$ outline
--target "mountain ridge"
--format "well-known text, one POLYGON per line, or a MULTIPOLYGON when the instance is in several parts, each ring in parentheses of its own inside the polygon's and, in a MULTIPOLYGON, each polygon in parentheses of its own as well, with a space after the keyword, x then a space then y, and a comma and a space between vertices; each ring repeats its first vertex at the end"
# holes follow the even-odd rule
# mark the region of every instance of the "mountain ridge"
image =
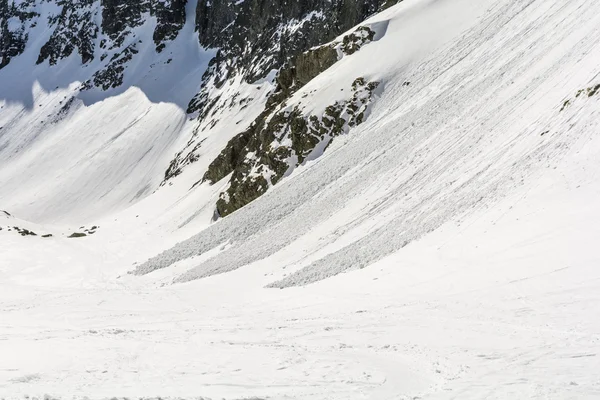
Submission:
MULTIPOLYGON (((600 3, 587 0, 406 0, 373 15, 331 38, 293 56, 252 83, 247 78, 277 58, 253 65, 259 44, 249 42, 246 66, 229 57, 234 54, 201 45, 196 30, 196 3, 187 2, 185 22, 178 35, 158 53, 154 35, 158 19, 148 14, 103 61, 100 50, 84 67, 77 49, 51 67, 49 59, 38 65, 39 51, 53 34, 38 16, 23 52, 0 71, 0 394, 0 398, 106 399, 121 398, 324 400, 339 399, 556 399, 597 397, 599 359, 600 258, 596 250, 600 216, 600 3), (80 88, 116 56, 123 64, 123 84, 115 88, 80 88), (186 113, 191 98, 206 92, 204 109, 186 113), (202 90, 203 75, 212 82, 202 90)), ((59 7, 45 0, 32 10, 43 15, 62 15, 59 7)), ((287 36, 301 20, 282 26, 277 16, 270 27, 287 36)), ((102 14, 98 8, 96 25, 101 28, 102 14)))
MULTIPOLYGON (((355 32, 344 37, 343 51, 324 46, 320 49, 330 49, 329 62, 314 68, 316 52, 309 49, 328 42, 382 8, 391 5, 377 0, 300 1, 292 4, 274 0, 248 1, 163 1, 155 0, 115 2, 111 0, 88 0, 81 2, 30 0, 18 2, 4 0, 0 6, 0 26, 3 32, 0 48, 1 69, 11 69, 11 63, 20 62, 8 73, 17 75, 30 67, 25 60, 19 60, 26 48, 38 67, 50 66, 43 71, 45 78, 39 79, 49 92, 56 85, 69 87, 79 79, 81 84, 57 106, 55 121, 65 118, 78 99, 87 105, 119 94, 131 86, 139 86, 151 101, 173 101, 197 121, 192 134, 164 169, 163 185, 200 157, 199 152, 204 138, 198 131, 212 131, 220 121, 219 115, 227 115, 251 106, 261 108, 266 99, 266 107, 251 125, 260 125, 271 109, 291 95, 290 86, 300 87, 333 64, 335 59, 354 52, 373 38, 374 31, 363 38, 355 32), (176 93, 173 89, 151 83, 163 79, 174 72, 172 64, 179 64, 190 81, 187 88, 176 93), (239 97, 244 86, 254 85, 258 81, 274 85, 274 94, 267 98, 239 97), (205 58, 200 64, 180 60, 197 53, 196 59, 205 58), (65 71, 64 80, 58 80, 51 74, 57 69, 65 71), (299 86, 290 72, 307 75, 299 86), (34 30, 39 53, 29 33, 34 30), (194 50, 193 36, 198 41, 194 50), (178 43, 188 42, 182 49, 178 43)), ((276 168, 278 178, 246 187, 233 208, 224 208, 223 199, 216 205, 217 215, 225 215, 255 199, 284 174, 283 165, 291 161, 281 160, 276 168)), ((291 135, 296 140, 284 158, 291 159, 299 147, 305 147, 299 161, 321 142, 304 130, 291 135)), ((281 157, 271 155, 272 150, 265 141, 259 156, 265 159, 281 157)), ((228 136, 243 135, 248 127, 241 126, 228 136)), ((25 80, 19 89, 8 93, 27 90, 25 80)), ((27 100, 27 107, 33 107, 33 101, 27 100)), ((325 130, 317 135, 323 138, 325 130)))

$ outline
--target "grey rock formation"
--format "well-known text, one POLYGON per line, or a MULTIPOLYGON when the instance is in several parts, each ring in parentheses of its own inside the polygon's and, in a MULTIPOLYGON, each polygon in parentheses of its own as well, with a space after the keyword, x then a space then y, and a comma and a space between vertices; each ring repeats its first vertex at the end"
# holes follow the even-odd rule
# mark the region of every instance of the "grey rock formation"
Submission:
POLYGON ((338 49, 343 54, 350 55, 375 38, 375 33, 367 27, 359 27, 357 30, 343 37, 342 41, 312 49, 293 58, 282 68, 276 78, 277 88, 267 101, 266 107, 249 128, 232 139, 221 153, 210 165, 202 180, 215 183, 232 173, 228 189, 221 194, 216 206, 219 216, 225 216, 249 203, 265 193, 269 186, 276 184, 288 171, 303 163, 307 156, 321 143, 328 145, 334 137, 363 122, 374 92, 379 84, 375 82, 366 82, 363 77, 358 77, 351 86, 351 98, 343 102, 337 102, 327 107, 323 115, 305 115, 297 107, 291 110, 285 108, 285 101, 294 93, 318 75, 338 61, 338 49), (291 142, 291 146, 274 146, 273 143, 291 142))
POLYGON ((205 74, 201 92, 189 103, 188 112, 197 112, 205 116, 212 104, 208 91, 212 85, 219 87, 228 79, 240 74, 250 83, 267 75, 269 71, 280 68, 291 58, 297 56, 311 48, 328 42, 348 30, 379 10, 383 6, 384 0, 303 0, 290 2, 281 0, 247 0, 240 2, 225 0, 199 0, 196 19, 200 43, 206 47, 219 49, 217 56, 212 60, 209 71, 205 74))
POLYGON ((10 0, 0 0, 0 69, 10 63, 11 59, 22 53, 29 39, 29 30, 39 22, 47 23, 52 31, 49 40, 41 47, 37 61, 37 65, 47 61, 53 66, 76 51, 80 56, 83 65, 99 57, 103 60, 109 58, 107 62, 83 88, 99 87, 105 90, 120 86, 123 80, 123 64, 127 63, 138 52, 134 44, 125 45, 125 41, 135 28, 147 22, 148 16, 156 17, 157 23, 152 37, 157 52, 161 52, 167 42, 176 38, 186 21, 186 0, 144 0, 140 1, 126 0, 81 0, 77 1, 63 0, 54 0, 58 13, 41 17, 35 10, 43 0, 28 0, 17 2, 10 0), (40 20, 47 17, 47 21, 40 20))
POLYGON ((66 0, 60 0, 56 2, 61 8, 61 13, 49 21, 51 26, 55 26, 55 29, 50 38, 41 48, 37 63, 40 64, 46 60, 49 60, 50 65, 54 65, 60 60, 70 56, 76 50, 80 54, 83 64, 84 64, 94 59, 94 40, 97 38, 99 29, 94 21, 98 10, 94 6, 94 0, 81 0, 77 2, 73 2, 66 0))
MULTIPOLYGON (((217 108, 253 101, 250 97, 236 100, 222 99, 215 89, 238 77, 251 83, 276 70, 276 88, 267 100, 265 109, 251 125, 233 138, 222 152, 210 165, 202 180, 213 183, 232 173, 228 189, 222 193, 217 206, 218 214, 225 216, 255 199, 280 180, 289 169, 301 164, 317 145, 328 142, 348 128, 361 123, 377 83, 357 79, 345 101, 331 104, 323 115, 305 115, 298 109, 284 109, 285 101, 295 92, 336 62, 340 55, 350 55, 375 38, 374 32, 363 26, 335 43, 324 45, 373 14, 399 0, 198 0, 195 12, 195 29, 201 47, 217 50, 200 82, 189 82, 200 87, 200 91, 189 103, 187 112, 196 114, 199 119, 207 118, 217 108), (270 144, 285 137, 291 141, 292 145, 273 148, 270 144)), ((168 42, 178 38, 186 22, 189 0, 0 0, 0 70, 22 54, 31 40, 31 30, 40 24, 49 28, 49 38, 41 47, 37 56, 37 64, 57 65, 64 59, 77 53, 83 66, 93 65, 79 90, 109 90, 123 86, 127 65, 142 51, 148 51, 143 41, 152 40, 157 53, 163 52, 168 42), (149 22, 150 17, 156 20, 152 37, 139 37, 140 27, 149 22)), ((203 143, 194 135, 171 162, 165 174, 165 181, 181 173, 184 167, 198 159, 197 151, 203 143)), ((72 104, 72 100, 63 107, 55 119, 65 116, 72 104)))
POLYGON ((10 63, 11 59, 23 53, 29 37, 29 29, 36 23, 35 19, 40 15, 34 11, 35 0, 25 0, 17 3, 7 0, 0 0, 0 70, 10 63))

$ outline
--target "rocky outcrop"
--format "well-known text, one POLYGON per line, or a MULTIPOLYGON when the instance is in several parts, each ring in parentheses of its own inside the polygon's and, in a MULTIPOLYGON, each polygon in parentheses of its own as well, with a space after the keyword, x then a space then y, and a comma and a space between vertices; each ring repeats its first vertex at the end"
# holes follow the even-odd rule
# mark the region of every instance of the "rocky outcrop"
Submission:
MULTIPOLYGON (((290 58, 279 71, 275 79, 276 87, 267 100, 264 110, 247 129, 234 137, 220 154, 211 164, 203 179, 204 181, 217 182, 236 170, 246 153, 245 147, 250 144, 256 147, 256 139, 264 130, 266 121, 290 96, 343 57, 352 54, 375 38, 375 32, 368 27, 362 26, 337 41, 316 47, 290 58)), ((199 128, 195 129, 192 137, 181 151, 176 154, 165 173, 162 185, 181 173, 185 167, 199 159, 198 151, 203 143, 196 140, 199 128)), ((274 184, 287 168, 277 162, 278 157, 269 154, 264 160, 271 170, 276 171, 273 179, 269 182, 261 180, 252 183, 252 188, 244 191, 245 195, 230 198, 244 198, 238 204, 245 204, 257 197, 258 193, 263 193, 269 185, 274 184)), ((198 118, 204 120, 212 116, 222 107, 239 105, 243 107, 251 98, 238 99, 234 96, 226 102, 218 96, 212 96, 212 91, 204 91, 200 101, 210 101, 209 105, 201 108, 198 118)), ((317 142, 315 138, 295 133, 294 148, 300 150, 304 147, 314 148, 317 142)), ((238 174, 234 174, 232 181, 239 181, 238 174)), ((288 118, 293 118, 298 113, 292 113, 288 118)), ((263 142, 261 149, 267 149, 263 142)), ((295 121, 301 125, 300 118, 295 121)), ((300 154, 300 163, 304 159, 300 154)), ((219 57, 218 53, 213 62, 219 57)))
POLYGON ((284 175, 303 163, 310 154, 318 148, 326 148, 333 138, 363 122, 374 92, 378 85, 378 82, 366 82, 364 78, 358 77, 351 86, 351 96, 346 100, 329 105, 321 115, 305 115, 298 105, 291 108, 286 105, 286 101, 296 92, 343 57, 352 54, 374 39, 376 33, 368 27, 360 27, 338 41, 311 49, 292 58, 281 68, 276 78, 276 88, 266 103, 265 109, 247 129, 233 138, 215 160, 211 163, 202 180, 214 184, 232 173, 227 190, 221 194, 216 206, 219 216, 225 216, 249 203, 267 191, 269 187, 276 184, 284 175))
POLYGON ((138 1, 102 0, 102 31, 109 38, 100 42, 100 48, 103 53, 101 59, 107 58, 111 51, 116 48, 120 49, 117 53, 113 51, 108 63, 105 67, 95 73, 92 79, 84 83, 83 88, 97 87, 106 90, 123 85, 125 66, 139 51, 138 46, 140 41, 134 41, 124 47, 125 39, 132 34, 133 29, 147 22, 146 15, 156 16, 157 22, 153 35, 153 39, 157 52, 161 52, 166 46, 166 42, 176 38, 186 21, 186 0, 154 0, 138 1))
POLYGON ((146 22, 145 15, 148 14, 157 18, 157 24, 153 36, 157 51, 162 51, 165 45, 165 41, 172 40, 175 38, 184 25, 186 20, 186 0, 156 0, 134 1, 110 0, 102 0, 102 31, 107 34, 117 47, 121 46, 126 36, 131 33, 132 29, 141 25, 146 22))
POLYGON ((142 14, 149 12, 150 4, 149 0, 135 1, 105 0, 101 0, 102 16, 102 23, 101 25, 102 31, 113 43, 113 47, 120 47, 123 43, 124 39, 130 34, 132 29, 137 27, 143 24, 145 20, 142 14))
POLYGON ((573 98, 566 99, 563 103, 561 108, 560 108, 559 112, 563 112, 567 108, 576 100, 581 97, 592 97, 600 93, 600 84, 596 84, 585 89, 581 89, 577 91, 577 92, 573 98))
POLYGON ((351 97, 347 100, 337 102, 327 107, 322 114, 304 114, 298 105, 291 109, 284 109, 267 116, 262 115, 249 129, 233 139, 215 161, 208 168, 203 180, 214 183, 232 173, 228 188, 220 196, 216 206, 219 216, 226 216, 264 194, 270 186, 274 185, 286 174, 305 162, 306 158, 319 149, 325 149, 335 137, 346 132, 364 121, 375 90, 380 85, 376 82, 368 82, 359 77, 351 85, 351 97))
POLYGON ((317 76, 334 64, 345 55, 350 55, 357 51, 364 45, 374 39, 375 32, 367 27, 359 27, 353 32, 343 37, 341 41, 317 47, 300 54, 288 61, 281 69, 276 78, 277 86, 275 90, 274 95, 270 97, 267 103, 267 108, 270 108, 274 104, 282 102, 317 76))
POLYGON ((240 75, 249 83, 265 76, 272 70, 281 68, 288 60, 314 47, 328 42, 348 30, 379 10, 384 0, 334 0, 327 2, 312 0, 289 2, 281 0, 249 0, 233 2, 228 0, 200 0, 197 9, 197 29, 201 44, 206 47, 219 49, 203 79, 201 90, 191 101, 188 108, 189 113, 197 112, 201 115, 205 115, 212 104, 210 93, 211 87, 219 87, 227 80, 240 75))
MULTIPOLYGON (((236 107, 241 110, 254 100, 252 94, 240 99, 239 85, 275 75, 275 89, 268 97, 263 111, 248 128, 236 135, 210 166, 203 179, 215 183, 231 173, 230 184, 217 203, 217 210, 223 217, 258 197, 309 156, 317 147, 321 148, 337 135, 362 122, 376 84, 357 79, 350 91, 350 97, 333 104, 321 113, 306 115, 301 108, 285 105, 291 96, 342 57, 350 55, 375 38, 375 32, 364 26, 332 43, 333 39, 378 11, 386 4, 385 0, 306 0, 291 2, 280 0, 199 0, 196 9, 196 30, 201 47, 215 49, 215 54, 202 78, 199 92, 189 103, 188 112, 202 120, 183 149, 176 154, 165 173, 164 183, 181 172, 185 166, 198 160, 202 139, 198 131, 213 128, 219 119, 219 111, 236 107)), ((125 84, 127 66, 148 49, 147 42, 152 40, 156 52, 162 52, 168 42, 179 35, 186 22, 187 0, 19 0, 0 0, 0 69, 26 49, 31 29, 39 23, 48 26, 49 38, 41 47, 36 64, 48 63, 54 66, 67 57, 79 56, 82 64, 93 65, 80 87, 81 91, 93 89, 110 90, 125 84), (44 15, 37 14, 37 10, 43 10, 44 15)), ((54 121, 64 118, 75 104, 72 99, 63 104, 54 121)), ((256 116, 254 107, 248 118, 256 116)), ((261 102, 268 96, 262 91, 261 102)))
POLYGON ((35 20, 40 15, 34 11, 35 0, 24 0, 19 2, 15 2, 6 0, 0 0, 0 70, 10 63, 11 59, 23 53, 29 38, 29 29, 37 24, 35 20))
MULTIPOLYGON (((190 103, 188 110, 204 115, 203 111, 215 103, 209 92, 230 78, 240 75, 248 82, 252 82, 281 67, 290 59, 317 45, 327 42, 380 9, 385 0, 305 0, 290 3, 282 0, 199 0, 196 10, 196 29, 202 47, 219 49, 202 81, 202 89, 190 103)), ((157 52, 161 52, 168 41, 175 39, 185 24, 187 0, 83 0, 79 1, 53 0, 56 8, 44 17, 52 32, 47 42, 42 46, 37 59, 38 64, 48 61, 52 66, 76 52, 80 55, 82 63, 86 64, 98 57, 109 60, 96 77, 85 84, 83 88, 97 86, 103 89, 118 87, 122 83, 121 61, 127 62, 131 53, 135 54, 135 40, 127 40, 136 28, 148 22, 148 16, 155 17, 157 21, 152 37, 157 52), (119 51, 127 54, 116 55, 119 51)), ((45 0, 23 0, 19 2, 0 0, 0 68, 7 65, 11 59, 23 52, 29 38, 29 31, 37 22, 37 11, 45 0)))
MULTIPOLYGON (((148 16, 155 17, 157 22, 152 37, 157 52, 161 52, 165 47, 167 42, 176 38, 186 21, 186 0, 144 0, 140 1, 126 0, 82 0, 78 1, 54 0, 58 13, 43 16, 52 32, 47 42, 41 47, 37 61, 37 65, 47 61, 53 65, 77 52, 81 58, 82 64, 86 64, 98 57, 103 61, 108 60, 82 88, 98 87, 104 90, 120 86, 123 81, 124 64, 131 60, 138 51, 137 46, 141 40, 128 40, 134 33, 135 28, 149 22, 148 16)), ((29 38, 29 30, 36 25, 40 16, 34 11, 41 0, 28 0, 17 2, 6 0, 0 0, 0 68, 8 65, 11 59, 23 52, 29 38)))
POLYGON ((63 0, 56 3, 62 7, 60 14, 50 19, 49 24, 56 27, 50 38, 42 47, 37 61, 37 65, 49 59, 50 65, 54 65, 60 60, 70 56, 76 50, 80 54, 83 64, 84 64, 94 59, 94 42, 98 35, 99 29, 95 22, 98 11, 94 6, 94 0, 82 0, 77 2, 65 1, 63 0))
POLYGON ((152 13, 156 16, 158 23, 153 34, 153 38, 157 52, 161 52, 165 46, 165 42, 175 39, 185 24, 186 20, 186 6, 187 0, 169 0, 157 1, 155 0, 152 9, 152 13))
POLYGON ((125 64, 131 60, 138 51, 135 42, 119 52, 114 53, 109 62, 106 66, 95 73, 91 80, 86 81, 82 86, 82 89, 88 89, 93 87, 97 87, 106 90, 118 87, 123 83, 125 67, 125 64))

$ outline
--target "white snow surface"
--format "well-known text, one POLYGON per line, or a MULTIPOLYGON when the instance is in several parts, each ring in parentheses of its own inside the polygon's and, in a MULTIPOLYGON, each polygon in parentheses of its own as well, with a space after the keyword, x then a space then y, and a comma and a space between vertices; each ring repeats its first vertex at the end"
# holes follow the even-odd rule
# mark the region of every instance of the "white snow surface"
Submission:
MULTIPOLYGON (((136 87, 94 103, 81 102, 60 124, 41 123, 43 103, 61 100, 69 89, 32 85, 33 107, 5 100, 0 107, 0 211, 0 252, 0 399, 30 396, 61 398, 163 397, 229 399, 600 399, 600 252, 600 97, 576 92, 600 84, 600 3, 586 0, 406 0, 363 23, 377 28, 379 39, 343 59, 306 86, 288 103, 302 102, 308 114, 339 100, 356 77, 383 83, 366 122, 334 141, 322 156, 297 169, 258 200, 227 217, 211 223, 216 198, 224 183, 190 189, 238 126, 247 125, 260 110, 257 106, 242 116, 235 110, 207 135, 201 159, 169 185, 157 188, 170 158, 195 129, 176 102, 156 102, 136 87), (39 236, 21 236, 5 228, 15 226, 35 231, 39 236), (97 233, 81 238, 66 237, 95 225, 97 233)), ((241 88, 249 93, 269 90, 266 83, 241 88)))

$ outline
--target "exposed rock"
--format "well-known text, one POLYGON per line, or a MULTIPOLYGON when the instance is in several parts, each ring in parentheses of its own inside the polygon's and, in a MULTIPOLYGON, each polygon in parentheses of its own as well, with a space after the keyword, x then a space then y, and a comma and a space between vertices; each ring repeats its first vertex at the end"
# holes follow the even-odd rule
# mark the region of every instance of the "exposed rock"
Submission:
MULTIPOLYGON (((134 29, 149 22, 148 16, 154 16, 157 22, 152 38, 158 52, 163 50, 167 41, 175 39, 186 22, 186 0, 83 0, 77 1, 55 0, 55 4, 58 8, 58 14, 49 14, 47 22, 52 31, 50 38, 42 45, 37 61, 37 65, 47 60, 52 66, 77 51, 83 64, 89 63, 99 55, 102 60, 110 56, 110 61, 99 70, 82 88, 86 89, 96 86, 105 90, 121 85, 123 80, 123 64, 128 63, 137 52, 133 43, 138 41, 125 40, 132 34, 134 29)), ((37 0, 26 0, 15 2, 0 0, 0 68, 7 66, 11 59, 23 52, 29 38, 29 29, 37 23, 38 14, 33 11, 37 0)))
POLYGON ((115 46, 121 46, 126 36, 130 33, 133 28, 140 26, 146 21, 144 17, 146 13, 156 17, 157 23, 153 36, 157 51, 161 52, 165 45, 164 42, 175 38, 184 25, 186 18, 186 0, 144 0, 140 1, 102 0, 102 29, 113 41, 115 46))
POLYGON ((198 112, 202 115, 211 102, 209 92, 212 86, 219 87, 227 80, 239 74, 249 83, 266 76, 270 70, 279 69, 290 59, 314 47, 328 42, 373 14, 380 8, 385 0, 334 0, 327 2, 312 0, 291 3, 281 0, 260 0, 236 2, 225 0, 200 0, 197 7, 196 23, 201 45, 219 50, 203 79, 201 90, 189 104, 188 112, 198 112))
POLYGON ((274 92, 267 101, 265 109, 246 130, 233 138, 219 155, 209 166, 202 180, 215 183, 232 173, 228 189, 221 194, 216 206, 219 216, 225 216, 249 203, 264 193, 271 186, 275 184, 290 170, 303 163, 308 155, 323 141, 328 145, 332 138, 363 122, 369 104, 374 90, 378 85, 377 81, 368 83, 362 78, 358 78, 353 82, 351 99, 333 104, 326 108, 323 115, 304 115, 298 106, 290 110, 285 107, 285 101, 293 94, 314 78, 338 61, 340 57, 352 54, 374 38, 375 32, 367 27, 359 27, 353 32, 343 37, 341 41, 314 48, 291 59, 281 69, 276 78, 277 85, 274 92), (283 142, 291 142, 291 145, 282 145, 283 142))
POLYGON ((101 0, 102 12, 102 31, 113 41, 114 47, 120 47, 125 39, 132 29, 141 25, 144 23, 143 14, 150 11, 150 0, 133 1, 111 0, 101 0))
POLYGON ((107 90, 111 88, 116 88, 123 84, 125 64, 132 59, 134 55, 138 53, 138 51, 135 44, 132 44, 119 53, 115 53, 106 67, 96 72, 91 80, 86 81, 82 86, 83 90, 94 86, 107 90))
MULTIPOLYGON (((239 162, 241 151, 248 143, 253 135, 254 136, 264 128, 265 119, 290 96, 318 75, 334 64, 343 56, 352 54, 366 44, 374 39, 375 32, 367 27, 359 27, 353 32, 343 37, 342 40, 314 48, 289 59, 279 71, 275 79, 277 84, 275 90, 267 100, 265 109, 245 131, 234 137, 211 165, 203 178, 214 183, 234 171, 239 162)), ((197 151, 202 145, 194 139, 199 130, 197 128, 184 149, 177 153, 165 173, 165 178, 161 184, 162 186, 170 179, 180 174, 184 167, 198 159, 197 151)), ((222 104, 220 97, 210 98, 210 92, 201 92, 197 99, 201 104, 211 100, 207 106, 192 105, 188 112, 193 111, 196 106, 200 107, 199 119, 207 118, 210 113, 214 113, 218 103, 222 104)), ((220 57, 218 53, 213 62, 220 57)))
POLYGON ((284 175, 303 163, 308 156, 323 142, 325 149, 334 137, 346 132, 351 128, 363 122, 374 92, 378 86, 377 82, 367 82, 362 78, 356 78, 351 87, 352 95, 350 99, 328 106, 322 115, 304 115, 298 107, 278 111, 267 117, 263 116, 246 131, 234 138, 227 147, 209 167, 202 180, 214 183, 232 173, 227 190, 221 194, 216 206, 218 214, 223 217, 242 207, 265 193, 269 187, 276 184, 284 175))
POLYGON ((589 88, 578 90, 576 94, 574 99, 567 99, 563 102, 562 106, 559 111, 560 112, 564 111, 567 108, 577 99, 581 97, 584 93, 588 97, 592 97, 600 93, 600 84, 596 84, 596 85, 588 87, 589 88))
POLYGON ((57 5, 62 7, 60 14, 49 21, 50 25, 56 27, 50 38, 42 47, 37 62, 38 65, 48 59, 51 65, 55 65, 58 61, 71 55, 76 48, 84 64, 94 59, 94 42, 98 35, 99 28, 95 22, 98 11, 94 6, 95 0, 82 0, 75 2, 64 0, 58 0, 57 5))
POLYGON ((165 42, 175 39, 185 24, 186 18, 186 6, 187 0, 168 0, 158 1, 154 0, 152 10, 157 19, 158 23, 155 29, 153 36, 157 51, 160 52, 165 48, 165 42))
POLYGON ((75 232, 73 233, 69 236, 67 237, 70 238, 78 238, 88 236, 84 233, 79 232, 75 232))
MULTIPOLYGON (((218 110, 236 106, 244 108, 243 99, 215 90, 233 82, 252 82, 265 77, 272 71, 278 71, 275 90, 268 99, 264 111, 249 127, 232 139, 206 172, 204 179, 213 183, 232 173, 229 189, 219 200, 218 211, 225 215, 246 204, 263 193, 289 170, 304 161, 317 145, 361 122, 364 117, 363 103, 353 97, 332 105, 321 115, 306 115, 298 108, 287 109, 284 102, 294 93, 345 55, 351 55, 374 38, 375 32, 363 26, 334 43, 329 42, 386 5, 385 0, 305 0, 291 3, 283 0, 199 0, 196 9, 196 29, 201 47, 216 49, 215 54, 202 78, 200 92, 189 102, 188 111, 204 121, 206 130, 214 127, 219 121, 218 110), (290 145, 280 145, 284 137, 290 140, 290 145)), ((156 21, 151 39, 157 52, 164 51, 167 42, 176 38, 186 22, 186 0, 22 0, 18 1, 0 0, 0 68, 9 64, 13 58, 23 53, 30 37, 28 32, 39 22, 47 23, 49 36, 37 55, 37 63, 59 64, 62 59, 79 55, 83 64, 94 65, 79 90, 93 89, 110 90, 126 83, 127 66, 146 48, 145 37, 137 36, 156 21), (42 22, 37 10, 46 9, 42 22), (52 3, 53 7, 39 7, 46 2, 52 3)), ((185 166, 196 161, 202 144, 197 128, 183 150, 178 152, 165 173, 164 183, 181 172, 185 166)), ((66 117, 74 105, 74 98, 69 98, 59 110, 55 122, 66 117)), ((370 94, 369 84, 365 82, 349 95, 357 95, 364 90, 370 94)))
POLYGON ((267 108, 271 107, 276 103, 280 103, 286 99, 313 79, 338 61, 343 55, 350 55, 357 51, 364 45, 372 41, 375 35, 374 31, 367 27, 361 26, 351 33, 343 37, 341 42, 334 42, 330 44, 311 49, 289 60, 281 69, 276 78, 277 85, 274 95, 270 97, 267 103, 267 108))
POLYGON ((347 55, 350 55, 357 51, 365 44, 372 41, 375 36, 375 32, 368 27, 362 26, 350 34, 343 37, 342 42, 340 48, 343 53, 347 55))
POLYGON ((33 10, 35 0, 24 0, 16 2, 5 0, 0 0, 0 70, 10 63, 11 59, 23 53, 29 38, 29 29, 36 24, 35 19, 40 15, 33 10))
POLYGON ((23 228, 21 228, 17 226, 13 226, 13 229, 18 232, 21 236, 36 236, 38 235, 34 232, 30 230, 23 228))
POLYGON ((600 84, 597 84, 597 85, 587 88, 586 90, 588 97, 590 97, 594 96, 598 93, 600 93, 600 84))

